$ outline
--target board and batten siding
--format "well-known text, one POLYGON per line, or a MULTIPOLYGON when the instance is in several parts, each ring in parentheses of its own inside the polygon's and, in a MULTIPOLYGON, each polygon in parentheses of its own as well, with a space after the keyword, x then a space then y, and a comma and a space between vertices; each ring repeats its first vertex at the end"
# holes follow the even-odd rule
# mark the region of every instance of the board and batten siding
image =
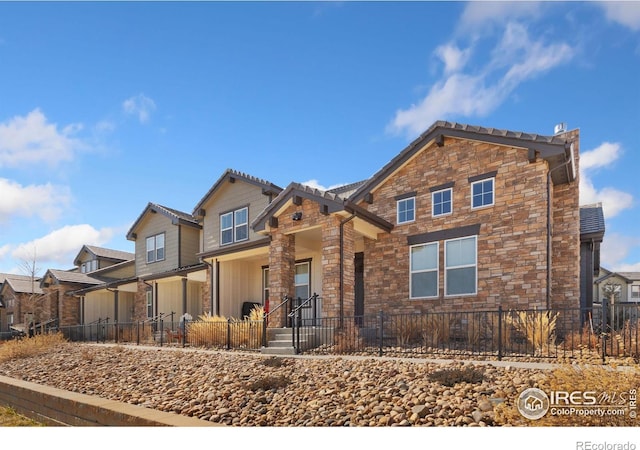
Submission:
POLYGON ((256 234, 250 226, 251 222, 264 210, 269 203, 269 198, 262 193, 262 188, 253 184, 245 182, 240 179, 236 179, 234 183, 226 182, 202 205, 206 212, 203 225, 203 252, 218 249, 220 246, 220 215, 243 207, 248 206, 248 210, 249 238, 247 242, 264 237, 256 234))
MULTIPOLYGON (((110 323, 115 320, 114 313, 115 301, 113 292, 102 291, 90 292, 85 295, 84 302, 84 323, 87 324, 97 321, 99 319, 104 320, 108 318, 110 323)), ((118 316, 119 322, 128 322, 132 321, 132 310, 134 302, 135 293, 124 292, 120 292, 118 298, 118 316)))
MULTIPOLYGON (((183 313, 182 308, 183 295, 182 288, 182 280, 171 280, 173 281, 162 282, 158 283, 158 314, 166 314, 175 313, 173 321, 178 322, 180 317, 183 313)), ((187 312, 192 315, 194 319, 203 314, 201 298, 202 294, 202 284, 197 282, 187 281, 187 312)), ((168 321, 171 319, 165 319, 168 321)))

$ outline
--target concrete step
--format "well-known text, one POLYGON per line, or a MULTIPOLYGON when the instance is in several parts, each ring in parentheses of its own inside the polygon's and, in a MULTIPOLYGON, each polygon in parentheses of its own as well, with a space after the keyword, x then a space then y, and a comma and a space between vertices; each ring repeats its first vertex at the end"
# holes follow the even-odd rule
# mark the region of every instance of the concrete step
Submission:
POLYGON ((294 355, 296 354, 295 349, 291 346, 287 346, 289 347, 262 347, 261 349, 261 353, 263 354, 276 355, 294 355))

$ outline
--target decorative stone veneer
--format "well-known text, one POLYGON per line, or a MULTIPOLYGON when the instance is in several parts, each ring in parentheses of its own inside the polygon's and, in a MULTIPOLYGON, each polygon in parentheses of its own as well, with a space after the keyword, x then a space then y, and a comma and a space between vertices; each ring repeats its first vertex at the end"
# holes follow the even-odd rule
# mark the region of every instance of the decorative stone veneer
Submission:
MULTIPOLYGON (((390 313, 406 313, 436 311, 456 311, 504 308, 544 308, 546 303, 547 277, 547 162, 540 159, 530 164, 526 149, 503 147, 481 142, 445 138, 443 147, 432 146, 420 152, 375 191, 373 205, 362 202, 361 206, 395 224, 390 234, 380 234, 378 240, 365 239, 365 314, 373 314, 381 310, 390 313), (439 294, 436 298, 409 299, 409 253, 408 236, 472 225, 480 224, 477 245, 477 295, 445 297, 444 284, 444 241, 439 239, 439 294), (477 209, 471 209, 471 184, 467 178, 497 171, 494 185, 495 205, 477 209), (430 188, 453 182, 453 213, 433 219, 430 188), (416 221, 397 226, 395 196, 416 191, 416 221)), ((579 225, 578 180, 568 185, 554 186, 553 214, 554 224, 553 253, 553 305, 579 306, 579 225)))

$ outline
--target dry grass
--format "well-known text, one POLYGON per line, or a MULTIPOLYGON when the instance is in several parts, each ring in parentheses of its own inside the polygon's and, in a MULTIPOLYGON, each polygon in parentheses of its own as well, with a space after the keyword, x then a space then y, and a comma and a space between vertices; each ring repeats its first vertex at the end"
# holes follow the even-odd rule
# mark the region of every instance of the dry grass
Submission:
MULTIPOLYGON (((616 415, 580 414, 576 412, 569 414, 552 414, 551 408, 545 416, 537 420, 530 420, 522 416, 517 409, 516 404, 517 399, 498 405, 495 409, 496 424, 501 425, 509 424, 515 426, 638 426, 637 419, 630 416, 630 398, 636 395, 640 385, 640 374, 638 366, 624 370, 618 370, 615 365, 604 366, 581 363, 582 364, 565 365, 551 373, 536 386, 544 391, 548 395, 552 392, 564 391, 569 393, 576 392, 580 395, 584 392, 592 392, 596 400, 596 406, 605 407, 603 410, 619 407, 624 410, 624 414, 616 415)), ((581 397, 576 397, 579 403, 581 397)), ((565 406, 562 401, 560 406, 565 406)))
POLYGON ((191 322, 187 325, 187 340, 189 344, 197 346, 222 347, 229 345, 234 348, 257 348, 262 344, 263 321, 264 310, 263 307, 257 307, 251 310, 247 320, 241 320, 234 318, 227 318, 223 316, 205 314, 198 317, 198 320, 191 322))
POLYGON ((543 353, 545 347, 553 346, 555 343, 555 334, 557 318, 559 314, 557 313, 530 311, 518 311, 511 312, 505 316, 506 325, 514 329, 523 336, 536 352, 543 353))
POLYGON ((8 341, 0 347, 0 362, 8 361, 17 359, 26 358, 42 354, 66 342, 64 336, 59 332, 54 334, 45 334, 32 337, 8 341))
POLYGON ((4 407, 0 407, 0 427, 40 427, 44 425, 40 423, 19 414, 15 410, 11 408, 4 407))
POLYGON ((363 349, 363 340, 360 335, 359 328, 352 324, 343 326, 343 328, 335 331, 334 336, 334 344, 333 351, 337 353, 348 353, 363 349))

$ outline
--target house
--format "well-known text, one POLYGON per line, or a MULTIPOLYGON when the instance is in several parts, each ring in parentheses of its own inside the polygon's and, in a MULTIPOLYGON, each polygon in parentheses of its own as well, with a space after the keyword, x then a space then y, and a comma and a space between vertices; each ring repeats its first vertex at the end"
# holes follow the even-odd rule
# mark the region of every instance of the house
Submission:
POLYGON ((94 246, 84 245, 79 252, 74 260, 74 267, 68 270, 48 269, 40 281, 40 286, 43 292, 42 307, 35 313, 39 320, 59 319, 60 326, 74 325, 87 323, 97 319, 101 312, 105 312, 104 318, 109 317, 113 318, 113 308, 110 309, 93 298, 91 302, 87 302, 84 296, 76 293, 81 290, 100 286, 129 276, 133 271, 127 268, 132 266, 133 254, 131 253, 94 246))
POLYGON ((593 290, 594 302, 601 303, 604 296, 606 295, 603 289, 607 284, 619 285, 621 288, 619 293, 613 301, 620 303, 640 303, 640 272, 614 272, 601 267, 599 275, 595 281, 593 290))
POLYGON ((353 191, 340 192, 320 191, 292 182, 250 224, 255 233, 271 238, 268 251, 269 287, 271 300, 319 293, 323 305, 316 314, 324 316, 354 316, 379 312, 402 313, 510 308, 578 307, 580 294, 580 221, 578 188, 579 130, 547 136, 438 121, 365 182, 356 184, 353 191), (311 281, 297 270, 300 261, 309 261, 311 281))
POLYGON ((594 278, 599 277, 600 267, 600 246, 603 240, 605 231, 605 224, 602 206, 599 202, 598 204, 586 205, 580 207, 580 302, 580 307, 587 309, 593 307, 594 297, 594 278))
POLYGON ((12 274, 0 274, 0 332, 5 332, 10 331, 12 327, 19 326, 23 331, 24 325, 28 318, 27 314, 31 313, 41 299, 43 292, 40 287, 39 278, 29 276, 12 274))
MULTIPOLYGON (((196 255, 207 267, 208 296, 205 309, 213 315, 243 318, 243 304, 264 304, 269 296, 269 260, 270 238, 257 233, 250 227, 251 222, 261 213, 283 189, 268 181, 228 168, 211 187, 194 208, 193 215, 202 226, 200 248, 196 255)), ((299 271, 309 270, 308 266, 302 267, 302 262, 299 271)))
POLYGON ((135 272, 136 282, 135 297, 132 313, 132 319, 138 321, 158 317, 172 317, 176 322, 181 315, 187 313, 196 318, 208 308, 206 286, 207 266, 198 259, 197 255, 200 244, 200 236, 202 227, 196 218, 190 214, 154 203, 149 202, 127 233, 127 238, 135 243, 135 272))

